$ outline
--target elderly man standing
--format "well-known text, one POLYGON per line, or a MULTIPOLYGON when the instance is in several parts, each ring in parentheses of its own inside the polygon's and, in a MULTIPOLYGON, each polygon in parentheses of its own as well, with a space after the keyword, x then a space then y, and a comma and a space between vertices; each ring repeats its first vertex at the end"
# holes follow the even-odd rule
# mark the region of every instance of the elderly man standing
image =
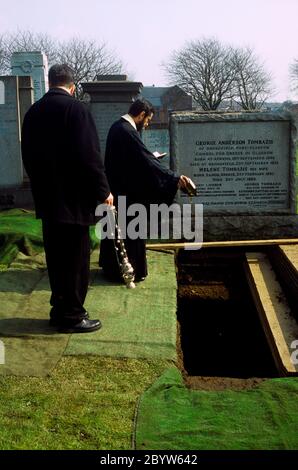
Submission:
POLYGON ((36 210, 36 217, 42 219, 44 245, 51 289, 52 293, 50 302, 52 307, 50 314, 50 324, 67 333, 82 333, 98 330, 101 326, 100 320, 90 320, 88 314, 83 306, 88 289, 90 256, 89 226, 95 222, 94 218, 96 205, 100 202, 113 206, 113 199, 106 176, 95 125, 92 117, 86 106, 73 97, 75 89, 73 73, 69 66, 56 64, 49 71, 49 91, 29 109, 25 117, 22 130, 22 153, 24 165, 29 177, 36 210))

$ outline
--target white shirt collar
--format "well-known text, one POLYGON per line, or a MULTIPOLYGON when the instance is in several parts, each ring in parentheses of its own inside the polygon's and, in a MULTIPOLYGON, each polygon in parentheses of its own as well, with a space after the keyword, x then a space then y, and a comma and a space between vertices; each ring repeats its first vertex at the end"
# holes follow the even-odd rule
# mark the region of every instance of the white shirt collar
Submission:
POLYGON ((129 122, 134 128, 136 131, 137 129, 136 124, 132 117, 128 114, 126 114, 122 116, 122 118, 129 122))

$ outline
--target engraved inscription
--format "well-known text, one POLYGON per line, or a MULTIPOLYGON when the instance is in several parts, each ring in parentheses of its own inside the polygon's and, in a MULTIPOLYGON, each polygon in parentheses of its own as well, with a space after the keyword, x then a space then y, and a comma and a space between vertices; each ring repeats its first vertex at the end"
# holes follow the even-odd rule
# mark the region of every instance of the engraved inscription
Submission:
POLYGON ((250 122, 198 123, 183 123, 179 125, 179 138, 178 142, 179 154, 179 172, 190 176, 197 185, 199 194, 195 202, 202 202, 206 207, 219 208, 234 208, 248 210, 252 208, 277 209, 283 209, 289 207, 289 123, 280 121, 260 122, 250 122))

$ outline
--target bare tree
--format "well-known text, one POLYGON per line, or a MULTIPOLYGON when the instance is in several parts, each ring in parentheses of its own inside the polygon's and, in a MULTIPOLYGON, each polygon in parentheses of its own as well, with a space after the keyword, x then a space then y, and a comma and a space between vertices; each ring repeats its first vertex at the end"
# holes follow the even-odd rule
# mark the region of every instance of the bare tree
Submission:
POLYGON ((119 74, 124 66, 121 61, 115 57, 114 53, 110 52, 105 43, 98 44, 93 40, 86 40, 78 38, 71 38, 70 40, 60 43, 57 56, 59 63, 66 63, 73 68, 75 79, 75 83, 77 87, 77 95, 81 96, 82 92, 80 84, 83 82, 94 81, 98 75, 119 74))
POLYGON ((216 39, 204 39, 200 41, 192 41, 183 49, 179 51, 174 51, 168 63, 163 65, 170 83, 177 85, 189 93, 203 110, 216 110, 223 100, 232 98, 233 85, 235 76, 235 72, 231 62, 232 56, 232 50, 230 47, 223 45, 216 39))
POLYGON ((0 75, 4 73, 3 72, 5 65, 5 46, 4 37, 2 34, 0 37, 0 75))
POLYGON ((5 62, 5 48, 3 36, 0 36, 0 75, 3 75, 4 66, 5 62))
POLYGON ((41 51, 45 53, 48 59, 49 63, 54 63, 57 58, 57 41, 46 34, 37 33, 33 33, 29 31, 23 31, 19 30, 14 33, 9 33, 2 35, 3 45, 3 60, 0 59, 0 70, 2 74, 7 74, 11 73, 11 57, 14 52, 41 51))
POLYGON ((294 59, 294 61, 290 66, 290 77, 293 89, 293 90, 298 91, 298 59, 294 59))
POLYGON ((81 98, 81 82, 95 80, 97 75, 110 74, 116 74, 121 72, 123 65, 113 52, 109 51, 105 43, 98 44, 93 40, 87 40, 79 38, 72 38, 64 42, 60 42, 46 34, 33 33, 29 31, 18 31, 14 33, 8 33, 0 37, 0 74, 7 74, 11 73, 11 56, 13 52, 34 51, 41 51, 46 54, 50 66, 56 63, 66 63, 73 68, 77 90, 77 96, 81 98))
POLYGON ((258 58, 251 48, 239 48, 234 50, 232 59, 232 63, 235 71, 235 79, 234 83, 235 87, 235 101, 245 110, 256 110, 261 109, 264 103, 273 92, 273 89, 271 83, 271 76, 266 71, 263 64, 261 64, 258 58))

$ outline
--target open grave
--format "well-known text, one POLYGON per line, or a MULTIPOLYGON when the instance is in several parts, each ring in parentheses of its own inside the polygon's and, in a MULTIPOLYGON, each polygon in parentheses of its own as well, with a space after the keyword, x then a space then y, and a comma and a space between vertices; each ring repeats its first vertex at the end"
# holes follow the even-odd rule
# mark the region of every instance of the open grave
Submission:
POLYGON ((289 259, 281 247, 262 246, 207 248, 196 251, 186 250, 179 250, 176 257, 178 288, 177 314, 178 322, 178 346, 179 362, 186 382, 190 387, 213 389, 230 387, 243 388, 252 386, 267 378, 293 375, 297 375, 297 366, 291 359, 293 351, 291 347, 298 336, 296 301, 297 272, 293 255, 289 259))

